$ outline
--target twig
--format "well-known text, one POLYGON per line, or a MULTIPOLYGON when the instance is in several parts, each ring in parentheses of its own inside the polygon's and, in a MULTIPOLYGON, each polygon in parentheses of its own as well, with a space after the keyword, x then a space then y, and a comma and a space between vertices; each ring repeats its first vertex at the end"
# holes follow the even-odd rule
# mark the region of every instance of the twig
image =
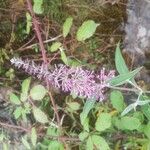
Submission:
MULTIPOLYGON (((32 17, 34 27, 35 31, 36 34, 39 42, 40 49, 42 53, 42 57, 45 65, 46 68, 47 66, 47 61, 46 52, 43 41, 41 35, 41 33, 39 29, 40 27, 39 28, 39 23, 38 23, 32 8, 32 4, 31 4, 30 0, 25 0, 27 1, 27 5, 29 10, 32 17)), ((56 105, 52 96, 51 92, 49 91, 49 93, 50 99, 54 109, 54 112, 56 115, 57 122, 60 128, 60 120, 56 105)), ((47 88, 50 89, 48 88, 49 86, 47 81, 47 83, 47 88)))
POLYGON ((5 129, 7 127, 15 129, 22 130, 26 132, 29 132, 30 130, 25 128, 21 126, 18 126, 5 123, 1 122, 0 121, 0 125, 4 127, 5 129))
MULTIPOLYGON (((23 46, 18 49, 17 51, 22 51, 33 48, 34 46, 39 45, 39 43, 35 43, 26 47, 23 46)), ((43 41, 44 44, 54 41, 55 41, 63 35, 59 35, 55 37, 47 40, 43 41)))

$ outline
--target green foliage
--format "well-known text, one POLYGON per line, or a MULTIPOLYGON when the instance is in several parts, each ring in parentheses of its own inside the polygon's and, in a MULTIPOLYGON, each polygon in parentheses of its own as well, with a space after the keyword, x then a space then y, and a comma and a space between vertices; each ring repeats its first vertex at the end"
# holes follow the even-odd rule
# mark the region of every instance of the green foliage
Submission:
MULTIPOLYGON (((138 86, 135 81, 136 74, 140 72, 142 67, 130 71, 121 52, 120 43, 117 44, 115 55, 115 61, 112 55, 113 50, 111 44, 119 39, 107 39, 111 41, 110 45, 104 45, 106 38, 99 36, 100 33, 94 34, 99 24, 94 22, 100 18, 95 17, 95 10, 90 0, 77 1, 71 0, 57 0, 53 1, 47 0, 33 0, 33 9, 40 27, 40 33, 46 49, 47 46, 46 56, 49 63, 50 61, 49 69, 53 68, 53 64, 64 63, 65 65, 74 67, 81 66, 86 69, 93 70, 96 72, 100 69, 102 65, 107 68, 114 68, 113 63, 115 62, 116 69, 119 74, 115 77, 107 82, 107 87, 112 88, 111 92, 106 87, 106 101, 101 102, 89 99, 79 97, 74 93, 68 94, 53 88, 50 84, 50 90, 52 97, 47 94, 47 90, 43 84, 35 85, 34 80, 31 81, 31 77, 22 81, 23 78, 26 78, 26 74, 22 74, 22 71, 13 69, 7 62, 8 58, 19 56, 24 58, 29 57, 41 63, 41 50, 38 41, 35 37, 34 32, 34 24, 32 27, 32 18, 28 12, 24 12, 27 9, 23 9, 23 14, 22 12, 17 15, 15 24, 13 24, 6 30, 11 32, 8 42, 3 48, 0 48, 0 73, 2 76, 0 79, 0 84, 11 85, 14 89, 9 95, 9 114, 13 115, 13 121, 7 119, 7 122, 0 116, 4 122, 5 128, 13 127, 14 131, 19 131, 19 137, 16 141, 25 149, 59 150, 70 149, 81 149, 93 150, 98 149, 103 150, 116 149, 114 150, 125 149, 135 149, 146 150, 150 149, 150 100, 145 90, 138 86), (91 10, 93 17, 87 15, 91 10), (86 7, 88 2, 91 7, 86 7), (16 124, 9 124, 14 121, 16 124), (84 12, 78 11, 86 9, 84 12), (13 45, 16 40, 17 44, 13 45), (60 35, 58 38, 54 36, 60 35), (127 95, 129 91, 131 95, 127 95), (86 19, 93 18, 93 20, 86 19)), ((10 140, 13 140, 10 133, 1 127, 0 134, 0 143, 4 149, 8 149, 13 148, 10 140)), ((25 7, 23 0, 17 1, 20 4, 18 8, 25 7)), ((0 99, 8 100, 5 98, 1 97, 0 93, 0 99)), ((108 20, 102 19, 102 23, 108 20)), ((5 91, 5 96, 8 94, 5 91)))
POLYGON ((45 96, 47 92, 47 91, 44 86, 40 85, 37 85, 33 87, 30 91, 30 95, 33 100, 38 100, 36 101, 41 100, 45 97, 45 96))
POLYGON ((34 0, 34 2, 33 9, 36 14, 42 14, 44 10, 43 9, 42 4, 43 6, 43 0, 34 0))
POLYGON ((126 83, 131 79, 138 73, 139 73, 139 71, 143 68, 141 67, 139 68, 138 68, 128 73, 125 73, 117 76, 109 80, 108 83, 112 86, 118 86, 126 83))
POLYGON ((47 117, 45 113, 40 110, 39 108, 35 107, 33 109, 33 114, 36 120, 37 121, 44 124, 49 122, 47 117))
POLYGON ((101 113, 98 117, 96 121, 95 127, 97 131, 101 131, 100 132, 105 130, 111 127, 111 115, 107 113, 101 113))
POLYGON ((65 38, 68 34, 69 33, 73 22, 73 18, 72 17, 68 17, 70 18, 67 18, 63 25, 63 37, 65 38))
POLYGON ((95 23, 93 20, 89 20, 82 23, 84 24, 80 25, 82 26, 78 28, 80 29, 78 29, 76 37, 78 41, 84 41, 89 38, 95 33, 96 29, 100 24, 95 23))
POLYGON ((115 108, 118 112, 122 112, 124 110, 125 106, 124 99, 122 93, 119 91, 115 91, 117 90, 113 91, 110 93, 110 98, 113 108, 115 108))
POLYGON ((62 44, 63 43, 57 42, 56 42, 52 44, 50 48, 50 51, 53 52, 57 51, 60 47, 62 44))

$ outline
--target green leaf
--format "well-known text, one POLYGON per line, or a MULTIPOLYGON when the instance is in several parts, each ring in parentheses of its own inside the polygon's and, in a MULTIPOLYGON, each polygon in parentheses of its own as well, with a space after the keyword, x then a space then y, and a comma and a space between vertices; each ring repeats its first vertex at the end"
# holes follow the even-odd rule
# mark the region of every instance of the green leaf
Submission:
POLYGON ((118 86, 123 84, 127 82, 135 76, 142 68, 141 66, 140 68, 138 68, 128 73, 122 74, 115 77, 107 81, 111 86, 118 86))
POLYGON ((84 131, 79 134, 79 138, 82 142, 83 141, 89 136, 89 133, 85 131, 84 131))
POLYGON ((126 116, 121 118, 121 123, 124 128, 125 129, 130 130, 134 130, 139 128, 141 124, 141 121, 140 123, 139 119, 132 117, 128 117, 126 116))
POLYGON ((31 16, 27 11, 26 16, 26 33, 29 34, 32 26, 32 17, 31 16))
POLYGON ((56 42, 52 44, 50 48, 50 51, 53 52, 57 51, 60 47, 62 44, 63 43, 57 42, 56 42))
POLYGON ((31 149, 29 144, 27 140, 26 139, 22 137, 21 142, 22 140, 23 145, 28 149, 31 149))
POLYGON ((93 142, 91 136, 90 136, 87 141, 86 144, 86 150, 94 150, 93 142))
POLYGON ((109 146, 103 137, 96 135, 92 135, 92 141, 95 148, 99 150, 110 150, 109 146))
POLYGON ((43 6, 43 0, 33 0, 34 2, 33 7, 33 11, 37 14, 42 14, 43 13, 43 9, 42 4, 43 6))
POLYGON ((22 107, 17 107, 13 113, 15 117, 15 119, 17 119, 21 116, 22 112, 22 107))
POLYGON ((88 99, 84 105, 83 110, 80 115, 81 124, 83 125, 86 119, 87 118, 90 111, 94 106, 95 102, 95 100, 89 99, 88 99))
POLYGON ((142 112, 150 122, 150 105, 149 104, 147 105, 141 106, 141 110, 142 112))
POLYGON ((71 103, 67 103, 67 104, 72 111, 76 111, 80 109, 80 104, 76 102, 69 102, 71 103))
POLYGON ((44 124, 49 122, 47 117, 45 113, 40 110, 39 108, 35 107, 33 109, 33 113, 36 120, 37 121, 44 124))
POLYGON ((61 50, 61 58, 64 63, 68 66, 69 65, 67 57, 64 51, 65 50, 61 50))
POLYGON ((68 34, 69 33, 73 22, 73 18, 72 17, 68 17, 64 23, 63 26, 63 37, 65 38, 68 34))
POLYGON ((26 79, 22 82, 22 93, 28 94, 29 89, 31 81, 31 77, 30 77, 26 79))
POLYGON ((48 150, 64 150, 64 147, 62 143, 58 141, 54 140, 55 141, 50 141, 48 146, 48 150))
POLYGON ((150 121, 144 128, 144 133, 148 138, 150 141, 150 121))
POLYGON ((11 103, 18 105, 22 104, 21 103, 18 97, 18 96, 13 93, 10 94, 10 99, 11 103))
POLYGON ((93 20, 89 20, 84 22, 83 23, 79 28, 77 32, 77 36, 76 37, 78 41, 83 41, 89 38, 95 33, 96 29, 100 24, 95 23, 93 20))
POLYGON ((103 131, 107 129, 111 126, 111 115, 108 113, 101 113, 98 117, 96 121, 95 126, 96 130, 101 132, 102 131, 103 131))
POLYGON ((22 84, 22 91, 20 97, 21 101, 24 102, 27 100, 28 96, 28 92, 30 87, 31 79, 32 78, 28 78, 24 80, 22 84))
POLYGON ((45 96, 47 92, 47 91, 44 86, 40 85, 37 85, 33 87, 30 91, 30 95, 33 100, 42 100, 45 96))
POLYGON ((118 43, 117 46, 115 54, 115 62, 116 68, 120 75, 121 74, 125 74, 129 72, 128 68, 125 62, 123 57, 122 56, 120 48, 120 43, 118 43))
POLYGON ((124 109, 125 105, 123 96, 121 92, 116 90, 114 91, 112 91, 110 95, 110 99, 113 107, 114 108, 119 112, 122 112, 124 109))
POLYGON ((35 146, 36 146, 37 139, 37 135, 36 130, 35 128, 32 128, 31 133, 31 141, 34 147, 35 146))

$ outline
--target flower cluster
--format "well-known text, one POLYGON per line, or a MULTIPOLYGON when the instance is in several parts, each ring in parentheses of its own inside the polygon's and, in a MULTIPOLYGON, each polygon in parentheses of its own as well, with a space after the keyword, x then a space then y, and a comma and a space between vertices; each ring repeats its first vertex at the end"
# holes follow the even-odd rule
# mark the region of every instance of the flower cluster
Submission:
POLYGON ((37 65, 32 61, 27 60, 23 61, 22 59, 18 58, 11 58, 11 63, 15 65, 18 68, 23 68, 28 74, 36 76, 40 79, 44 79, 49 82, 49 84, 53 85, 53 86, 58 88, 65 92, 69 92, 80 97, 99 100, 101 101, 104 100, 105 96, 104 95, 105 90, 108 85, 106 81, 114 77, 114 70, 112 70, 106 73, 105 68, 104 68, 97 74, 92 71, 86 70, 80 67, 69 67, 63 64, 54 65, 53 69, 48 70, 44 65, 37 65))

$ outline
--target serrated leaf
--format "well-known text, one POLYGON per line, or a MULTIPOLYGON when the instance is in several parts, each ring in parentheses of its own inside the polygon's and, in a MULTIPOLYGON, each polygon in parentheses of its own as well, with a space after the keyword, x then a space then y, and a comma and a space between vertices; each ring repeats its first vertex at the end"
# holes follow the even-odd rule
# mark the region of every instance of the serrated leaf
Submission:
POLYGON ((123 57, 122 56, 120 48, 120 43, 118 43, 116 48, 115 57, 115 62, 116 68, 119 73, 120 74, 124 74, 128 72, 129 72, 128 68, 125 62, 123 57))
POLYGON ((40 85, 37 85, 33 87, 30 91, 30 95, 33 100, 42 100, 45 96, 47 92, 47 91, 44 86, 40 85))
POLYGON ((95 126, 96 130, 101 132, 102 131, 106 130, 107 129, 111 126, 111 115, 107 113, 101 113, 98 117, 96 121, 95 126))
POLYGON ((57 51, 60 47, 62 44, 63 43, 57 42, 56 42, 52 44, 50 48, 50 51, 53 52, 57 51))
POLYGON ((42 14, 44 10, 43 9, 42 4, 43 6, 43 0, 34 0, 33 3, 34 1, 33 7, 33 11, 37 14, 42 14))
POLYGON ((18 105, 22 104, 21 103, 18 97, 18 96, 13 93, 10 94, 10 99, 11 103, 18 105))
POLYGON ((67 57, 64 51, 65 50, 61 50, 61 58, 64 63, 68 66, 69 65, 67 57))
POLYGON ((15 117, 15 119, 17 119, 21 116, 22 112, 22 107, 17 107, 13 113, 15 117))
POLYGON ((136 75, 142 68, 141 66, 140 68, 138 68, 128 73, 122 74, 115 77, 107 81, 111 86, 118 86, 123 84, 126 83, 136 75))
POLYGON ((119 112, 122 112, 124 109, 125 105, 123 96, 121 92, 116 90, 114 91, 112 91, 110 95, 110 99, 113 107, 114 108, 119 112))
POLYGON ((130 130, 134 130, 139 128, 141 124, 141 121, 140 123, 139 119, 133 117, 129 117, 125 116, 127 117, 122 117, 121 119, 121 123, 124 128, 125 129, 130 130))
POLYGON ((84 22, 83 23, 79 28, 77 32, 77 36, 76 37, 78 41, 83 41, 89 38, 95 33, 96 29, 100 24, 95 23, 93 20, 89 20, 84 22))
POLYGON ((109 146, 105 139, 103 137, 96 135, 92 135, 92 138, 91 136, 93 144, 96 149, 105 150, 110 150, 109 146))
POLYGON ((84 131, 79 134, 79 138, 82 142, 83 141, 88 137, 89 133, 85 131, 84 131))
POLYGON ((69 33, 73 22, 73 18, 72 17, 68 17, 64 23, 63 26, 63 37, 65 38, 68 34, 69 33))
POLYGON ((22 137, 21 142, 22 140, 23 145, 28 149, 31 149, 29 144, 27 140, 26 139, 22 137))
POLYGON ((31 141, 34 147, 35 146, 36 146, 37 139, 37 135, 36 130, 35 128, 32 128, 31 133, 31 141))
POLYGON ((47 117, 45 113, 43 112, 38 108, 34 107, 33 109, 33 113, 36 120, 37 121, 44 124, 49 122, 47 117))
POLYGON ((20 97, 21 101, 24 102, 26 101, 28 97, 28 93, 30 86, 31 81, 31 77, 29 78, 28 78, 23 81, 21 87, 22 85, 21 92, 22 90, 20 97))

